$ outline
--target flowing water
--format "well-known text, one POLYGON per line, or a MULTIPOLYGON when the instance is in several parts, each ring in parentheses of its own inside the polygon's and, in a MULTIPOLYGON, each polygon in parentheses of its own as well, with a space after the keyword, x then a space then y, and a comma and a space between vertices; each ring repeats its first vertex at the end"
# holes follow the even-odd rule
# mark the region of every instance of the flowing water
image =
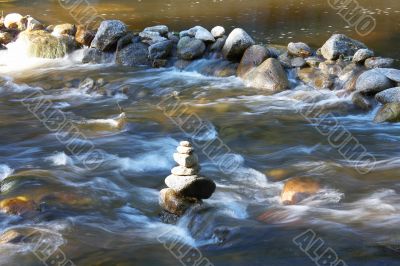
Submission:
MULTIPOLYGON (((83 65, 79 63, 81 50, 61 60, 38 60, 18 57, 3 50, 0 54, 0 178, 2 182, 0 199, 23 195, 42 204, 40 215, 18 217, 0 214, 0 232, 12 229, 41 232, 51 246, 61 251, 76 265, 180 265, 180 261, 164 247, 178 238, 188 248, 196 248, 214 265, 314 265, 313 260, 292 242, 294 238, 310 228, 325 242, 319 253, 330 246, 347 265, 398 265, 400 260, 400 175, 399 124, 376 124, 372 122, 376 109, 366 114, 353 108, 348 98, 341 98, 331 91, 324 91, 313 100, 323 113, 335 110, 329 118, 305 117, 298 111, 312 104, 301 100, 308 93, 302 86, 273 96, 246 87, 236 77, 222 78, 210 77, 196 72, 204 62, 198 62, 183 71, 172 68, 162 69, 129 68, 112 65, 83 65), (227 145, 238 161, 231 174, 224 171, 202 152, 198 150, 203 174, 218 183, 216 193, 201 208, 188 213, 175 225, 162 224, 159 219, 158 192, 165 187, 164 180, 174 165, 172 155, 179 141, 189 139, 201 146, 208 142, 218 147, 218 139, 227 145), (370 173, 363 173, 369 166, 354 168, 354 162, 349 162, 316 127, 322 123, 328 132, 338 123, 351 133, 377 161, 370 173), (307 176, 318 180, 324 188, 320 193, 295 206, 285 206, 280 203, 279 196, 284 180, 295 176, 307 176), (159 107, 161 102, 172 94, 187 107, 185 115, 196 115, 209 126, 201 134, 187 135, 159 107), (73 138, 65 137, 72 132, 68 128, 46 127, 47 123, 28 110, 43 99, 49 103, 48 109, 59 113, 79 135, 73 138), (78 88, 79 80, 103 78, 109 91, 116 91, 107 96, 78 88), (86 145, 102 151, 103 160, 86 163, 87 149, 78 156, 72 155, 67 145, 86 145), (126 94, 118 92, 121 87, 126 88, 126 94), (127 117, 121 124, 121 112, 127 117)), ((240 26, 252 33, 258 41, 285 44, 290 40, 303 40, 318 48, 333 32, 344 32, 364 41, 379 54, 400 58, 398 47, 400 4, 396 1, 358 1, 376 15, 378 29, 368 37, 360 37, 323 1, 153 1, 126 1, 94 1, 94 6, 103 16, 123 19, 133 30, 157 23, 166 23, 174 30, 181 30, 196 24, 208 26, 219 24, 227 27, 240 26)), ((6 12, 17 11, 30 14, 50 24, 72 20, 56 1, 0 1, 0 8, 6 12)), ((29 244, 0 244, 0 265, 44 265, 29 249, 29 244)))

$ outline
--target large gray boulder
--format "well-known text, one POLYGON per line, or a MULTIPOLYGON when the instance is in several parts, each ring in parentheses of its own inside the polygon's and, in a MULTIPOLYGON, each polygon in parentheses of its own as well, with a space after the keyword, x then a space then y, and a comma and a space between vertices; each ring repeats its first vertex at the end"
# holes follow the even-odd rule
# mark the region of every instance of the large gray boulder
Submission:
POLYGON ((400 103, 389 103, 382 106, 376 115, 374 120, 376 123, 391 122, 400 122, 400 103))
POLYGON ((267 59, 270 57, 268 49, 266 47, 259 45, 253 45, 246 49, 246 50, 240 62, 239 66, 237 70, 237 76, 242 78, 250 71, 257 67, 267 59))
POLYGON ((383 91, 377 94, 376 95, 375 97, 377 101, 383 104, 392 103, 400 103, 400 87, 395 87, 383 91))
POLYGON ((182 37, 178 43, 177 48, 178 57, 185 60, 191 60, 196 59, 200 57, 205 53, 206 47, 203 41, 193 38, 189 37, 182 37))
POLYGON ((127 32, 127 28, 125 24, 118 20, 106 20, 101 23, 95 36, 91 44, 91 48, 96 48, 102 51, 109 51, 115 48, 117 43, 120 38, 124 36, 127 32))
POLYGON ((171 40, 167 40, 158 43, 152 44, 154 45, 149 46, 148 51, 149 49, 149 58, 153 60, 156 59, 166 59, 170 54, 172 50, 173 46, 173 42, 171 40))
POLYGON ((367 49, 367 46, 361 42, 355 40, 350 38, 345 35, 341 34, 333 34, 326 42, 321 48, 321 52, 324 58, 330 60, 334 60, 338 59, 340 55, 348 56, 352 56, 360 49, 367 49))
POLYGON ((137 43, 133 43, 129 44, 117 51, 116 56, 116 63, 121 65, 128 66, 139 66, 144 65, 148 66, 150 65, 149 56, 149 52, 148 45, 139 42, 139 43, 135 42, 137 43))
POLYGON ((245 76, 244 81, 247 86, 263 89, 273 92, 277 92, 285 90, 289 88, 289 82, 286 73, 278 60, 273 58, 270 58, 265 61, 259 66, 250 72, 245 76))
POLYGON ((356 91, 360 92, 364 94, 373 95, 387 89, 394 87, 394 82, 392 81, 379 71, 379 69, 372 69, 361 74, 358 78, 356 84, 356 91))
POLYGON ((229 35, 226 41, 222 50, 222 52, 225 58, 232 61, 239 61, 242 57, 247 48, 251 47, 250 46, 255 44, 254 40, 242 29, 240 28, 235 28, 229 35))

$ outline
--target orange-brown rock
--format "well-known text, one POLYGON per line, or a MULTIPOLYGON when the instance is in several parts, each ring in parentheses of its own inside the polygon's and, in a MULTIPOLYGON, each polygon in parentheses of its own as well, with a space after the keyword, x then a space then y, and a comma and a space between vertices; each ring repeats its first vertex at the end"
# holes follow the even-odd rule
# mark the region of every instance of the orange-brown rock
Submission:
POLYGON ((85 26, 79 25, 76 30, 75 39, 79 44, 84 45, 89 47, 96 34, 97 33, 93 30, 87 29, 85 26))
POLYGON ((316 181, 309 178, 298 177, 288 180, 285 184, 283 190, 281 194, 281 203, 288 205, 296 204, 304 199, 312 195, 317 193, 320 189, 320 184, 316 181))
POLYGON ((0 210, 5 213, 7 214, 16 215, 22 215, 26 213, 35 211, 39 208, 38 207, 34 201, 22 196, 18 196, 20 197, 11 198, 0 201, 0 210))

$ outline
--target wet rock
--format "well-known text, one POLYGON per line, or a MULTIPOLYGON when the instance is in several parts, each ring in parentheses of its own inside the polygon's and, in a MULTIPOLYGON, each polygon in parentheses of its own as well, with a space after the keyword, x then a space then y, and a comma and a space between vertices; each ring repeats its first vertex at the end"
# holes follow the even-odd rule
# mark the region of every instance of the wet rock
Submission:
POLYGON ((219 38, 223 37, 225 33, 225 29, 221 26, 218 26, 214 27, 211 31, 211 35, 212 33, 213 37, 217 39, 218 38, 219 38))
POLYGON ((149 49, 147 45, 143 43, 132 43, 128 45, 117 51, 116 56, 116 63, 120 65, 129 66, 134 66, 145 65, 150 66, 151 62, 149 60, 149 49))
POLYGON ((373 95, 387 89, 394 87, 395 84, 377 69, 372 69, 361 74, 358 78, 356 84, 356 90, 364 94, 369 94, 373 95))
POLYGON ((197 175, 199 172, 199 167, 197 166, 190 168, 182 166, 175 166, 171 171, 172 174, 178 176, 190 176, 197 175))
POLYGON ((98 49, 102 51, 109 51, 115 49, 117 43, 120 38, 124 36, 127 32, 127 28, 125 24, 118 20, 106 20, 101 23, 95 36, 90 47, 98 49))
POLYGON ((104 52, 99 50, 95 48, 89 48, 84 51, 84 55, 82 61, 82 63, 86 64, 87 63, 98 64, 105 63, 109 63, 113 62, 115 57, 113 53, 108 52, 104 52))
POLYGON ((138 34, 142 38, 142 42, 149 44, 147 45, 152 45, 157 43, 162 42, 167 40, 167 38, 163 37, 157 32, 148 31, 144 31, 138 34))
POLYGON ((167 37, 169 41, 170 40, 175 44, 177 44, 178 43, 180 38, 173 33, 170 32, 170 34, 169 32, 167 37))
POLYGON ((93 40, 96 34, 97 33, 93 30, 88 29, 84 26, 82 25, 78 25, 76 32, 75 37, 76 42, 82 45, 84 45, 88 47, 90 47, 91 43, 93 40))
POLYGON ((193 147, 190 147, 182 146, 181 145, 177 147, 177 152, 181 154, 190 154, 188 155, 192 154, 194 150, 193 147))
POLYGON ((56 25, 53 30, 51 34, 58 37, 64 35, 75 36, 76 32, 76 26, 72 24, 66 23, 64 24, 56 25))
POLYGON ((171 188, 167 188, 160 191, 159 203, 162 208, 170 213, 178 215, 183 215, 186 210, 195 204, 197 204, 201 203, 201 201, 195 198, 187 197, 183 196, 176 192, 171 188))
POLYGON ((200 57, 204 54, 206 47, 203 41, 193 38, 188 37, 184 37, 182 38, 181 38, 177 46, 177 51, 179 58, 186 60, 192 60, 200 57))
POLYGON ((400 103, 389 103, 384 105, 383 105, 378 112, 375 117, 374 122, 378 123, 389 122, 400 122, 400 103))
POLYGON ((360 42, 350 38, 345 35, 341 34, 333 34, 321 48, 321 53, 323 57, 329 60, 334 60, 338 59, 340 55, 347 56, 352 56, 360 49, 367 49, 366 45, 360 42))
POLYGON ((6 45, 11 42, 14 38, 14 37, 11 33, 7 32, 0 32, 0 44, 6 45))
POLYGON ((77 49, 77 45, 73 38, 69 36, 65 36, 58 38, 52 35, 46 31, 40 30, 35 31, 24 31, 20 33, 16 42, 18 43, 19 47, 23 47, 24 51, 28 56, 44 58, 58 58, 63 57, 67 54, 77 49))
POLYGON ((308 197, 319 192, 320 190, 320 186, 318 182, 308 178, 304 178, 298 177, 300 178, 295 178, 288 180, 285 184, 281 194, 281 201, 283 204, 290 205, 296 204, 308 197))
POLYGON ((290 54, 294 56, 300 57, 304 57, 303 58, 311 56, 312 52, 311 48, 306 44, 301 42, 296 43, 290 42, 292 43, 289 43, 287 48, 289 53, 290 54))
POLYGON ((192 147, 191 143, 188 141, 181 141, 179 144, 179 146, 186 147, 192 147))
POLYGON ((177 60, 174 65, 174 67, 176 67, 178 69, 182 70, 188 67, 192 62, 193 61, 187 60, 177 60))
POLYGON ((388 58, 376 57, 372 57, 365 60, 365 66, 368 68, 391 68, 394 64, 394 59, 388 58))
POLYGON ((38 30, 44 30, 44 25, 37 20, 30 16, 27 16, 27 30, 31 31, 38 30))
POLYGON ((386 77, 395 82, 400 83, 400 70, 391 68, 383 68, 378 70, 380 71, 380 72, 386 76, 386 77))
POLYGON ((320 63, 322 63, 324 60, 319 57, 309 57, 305 59, 307 64, 311 67, 318 67, 320 63))
POLYGON ((159 42, 152 45, 148 47, 149 54, 149 58, 153 60, 156 59, 166 59, 170 54, 173 47, 173 42, 169 40, 167 40, 165 41, 159 42))
POLYGON ((206 42, 215 42, 215 38, 213 36, 208 30, 201 26, 196 26, 190 29, 189 28, 190 35, 194 35, 194 38, 206 42))
POLYGON ((254 40, 242 29, 240 28, 235 28, 229 35, 226 41, 222 50, 224 57, 232 61, 239 61, 243 55, 247 48, 251 47, 250 46, 255 44, 254 40))
POLYGON ((286 73, 281 65, 278 60, 273 58, 270 58, 265 61, 259 66, 255 69, 247 74, 244 80, 245 84, 252 87, 256 88, 263 89, 270 91, 277 92, 285 90, 289 88, 289 82, 286 73))
POLYGON ((282 66, 287 69, 292 68, 291 61, 292 63, 292 56, 289 55, 288 52, 285 52, 281 54, 278 57, 278 59, 282 66))
POLYGON ((167 26, 165 25, 158 25, 154 26, 148 27, 143 30, 144 32, 148 31, 146 32, 156 32, 160 34, 158 35, 165 36, 168 34, 169 30, 167 26))
POLYGON ((179 38, 188 37, 194 37, 194 33, 189 31, 190 30, 183 30, 185 31, 181 31, 179 34, 179 38))
POLYGON ((4 26, 9 29, 19 30, 22 31, 26 29, 26 24, 27 20, 21 15, 17 13, 13 13, 6 15, 4 19, 4 26))
POLYGON ((291 66, 294 67, 303 67, 307 65, 306 61, 301 57, 295 57, 297 58, 293 58, 291 61, 291 66))
POLYGON ((200 199, 208 199, 214 192, 216 188, 215 184, 212 180, 195 175, 191 176, 185 176, 169 175, 165 180, 166 185, 171 188, 178 193, 184 196, 197 198, 200 199))
POLYGON ((198 164, 198 158, 196 154, 188 154, 174 153, 173 156, 175 162, 182 166, 186 167, 190 167, 189 168, 198 164))
POLYGON ((336 76, 323 73, 320 69, 314 68, 301 68, 297 73, 299 79, 306 84, 314 88, 321 89, 332 89, 333 86, 335 81, 335 77, 336 76))
POLYGON ((246 50, 240 62, 239 66, 237 70, 237 76, 243 78, 246 74, 252 70, 257 67, 270 57, 268 49, 266 47, 259 45, 253 45, 246 49, 246 50))
POLYGON ((359 92, 355 92, 352 97, 352 101, 354 105, 361 109, 366 111, 371 110, 373 106, 371 102, 367 97, 363 95, 359 92))
POLYGON ((168 64, 168 60, 164 59, 155 59, 153 60, 152 61, 151 66, 154 68, 159 68, 166 67, 168 64))
POLYGON ((35 203, 34 201, 30 200, 25 197, 21 196, 18 197, 1 200, 0 203, 0 210, 5 213, 7 214, 14 215, 23 215, 27 213, 37 211, 38 207, 35 203))
POLYGON ((392 103, 400 103, 400 87, 395 87, 393 88, 387 89, 375 95, 375 99, 379 102, 383 104, 392 103))
POLYGON ((374 52, 368 49, 359 49, 354 55, 352 61, 355 63, 359 64, 363 64, 365 61, 365 60, 374 56, 374 52))
POLYGON ((79 83, 78 89, 80 90, 89 91, 94 89, 95 85, 95 81, 91 78, 87 77, 89 78, 86 78, 82 81, 79 83))
POLYGON ((25 236, 21 233, 13 229, 12 229, 5 232, 0 235, 0 244, 16 244, 22 241, 24 237, 25 236))
POLYGON ((222 51, 223 48, 227 38, 228 37, 224 36, 222 37, 217 39, 210 47, 210 51, 214 52, 218 52, 222 51))

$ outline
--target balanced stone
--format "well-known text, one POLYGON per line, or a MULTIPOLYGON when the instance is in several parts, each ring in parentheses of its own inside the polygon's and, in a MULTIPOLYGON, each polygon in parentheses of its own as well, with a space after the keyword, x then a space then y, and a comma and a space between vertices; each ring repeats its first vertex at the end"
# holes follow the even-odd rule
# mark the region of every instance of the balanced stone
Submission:
POLYGON ((185 176, 169 175, 165 180, 166 185, 171 188, 176 192, 184 196, 197 198, 200 199, 208 199, 212 195, 216 188, 215 183, 211 180, 206 178, 200 177, 200 179, 197 175, 189 176, 185 176))
POLYGON ((191 147, 179 146, 177 148, 177 152, 181 154, 190 154, 195 150, 191 147))
POLYGON ((174 153, 173 156, 174 159, 177 164, 178 162, 178 165, 186 167, 191 167, 198 164, 198 158, 196 154, 189 155, 187 154, 174 153))
POLYGON ((171 171, 171 172, 173 175, 182 176, 190 176, 198 174, 199 170, 199 167, 194 167, 190 168, 181 166, 175 166, 171 171))
POLYGON ((192 147, 191 143, 188 141, 181 141, 179 145, 181 146, 188 147, 192 147))
POLYGON ((180 215, 181 215, 190 207, 194 204, 199 203, 201 203, 201 201, 195 198, 187 197, 185 197, 181 195, 172 189, 171 188, 167 188, 160 191, 159 203, 162 208, 167 211, 173 214, 180 215))

